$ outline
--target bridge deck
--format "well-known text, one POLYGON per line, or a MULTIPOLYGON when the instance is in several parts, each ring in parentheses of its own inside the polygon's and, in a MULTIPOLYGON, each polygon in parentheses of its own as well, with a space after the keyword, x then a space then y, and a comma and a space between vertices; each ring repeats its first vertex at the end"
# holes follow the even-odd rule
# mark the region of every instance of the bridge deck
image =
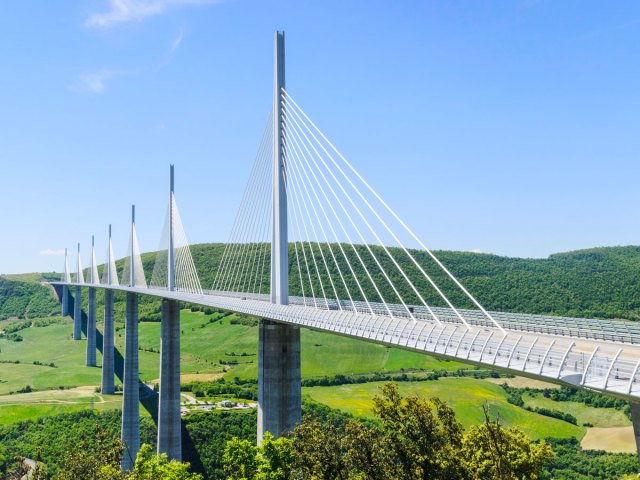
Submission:
MULTIPOLYGON (((510 330, 543 334, 558 335, 581 339, 601 340, 610 342, 640 345, 640 322, 580 318, 490 311, 490 315, 506 329, 510 330)), ((342 300, 339 303, 334 299, 289 296, 289 305, 302 305, 325 310, 345 310, 365 313, 369 311, 365 302, 353 302, 342 300)), ((470 325, 489 327, 494 326, 480 310, 456 309, 470 325)), ((401 305, 393 304, 384 305, 380 303, 370 302, 376 314, 389 316, 387 309, 391 310, 394 317, 409 318, 405 308, 401 305)), ((463 324, 451 308, 431 307, 437 318, 444 322, 463 324)), ((269 295, 218 291, 207 291, 206 294, 270 301, 269 295)), ((420 320, 432 321, 433 317, 424 306, 411 306, 414 317, 420 320)))
POLYGON ((277 321, 436 355, 551 382, 572 385, 595 390, 625 399, 640 399, 640 384, 638 380, 640 365, 640 335, 636 326, 627 322, 619 322, 594 320, 492 312, 493 317, 500 322, 506 330, 506 334, 482 319, 480 311, 460 310, 472 328, 468 328, 448 309, 434 309, 440 323, 417 308, 413 320, 407 314, 394 316, 365 313, 359 309, 342 309, 335 303, 325 302, 324 306, 308 306, 308 299, 290 297, 290 305, 273 305, 266 295, 248 295, 230 292, 193 293, 182 291, 169 291, 165 289, 52 282, 60 285, 102 288, 166 298, 248 314, 277 321))

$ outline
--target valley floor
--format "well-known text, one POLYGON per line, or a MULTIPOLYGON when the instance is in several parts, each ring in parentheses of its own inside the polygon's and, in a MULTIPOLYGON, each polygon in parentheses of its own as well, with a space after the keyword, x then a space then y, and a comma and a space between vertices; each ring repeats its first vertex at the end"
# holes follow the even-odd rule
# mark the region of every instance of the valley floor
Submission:
MULTIPOLYGON (((58 318, 46 326, 33 326, 19 331, 22 342, 0 338, 0 424, 8 424, 23 420, 35 420, 42 416, 87 409, 105 410, 121 408, 121 395, 102 395, 97 392, 102 370, 84 366, 86 341, 72 341, 70 320, 58 318)), ((437 380, 405 381, 399 383, 402 393, 428 397, 437 396, 448 402, 454 409, 460 421, 466 426, 482 422, 482 405, 486 403, 506 426, 520 426, 532 438, 573 438, 581 440, 584 448, 620 452, 635 452, 635 445, 629 421, 622 411, 611 408, 595 408, 573 402, 556 402, 535 393, 523 393, 524 407, 550 409, 569 413, 577 419, 577 425, 539 414, 508 402, 506 390, 499 384, 506 383, 515 388, 556 388, 550 384, 522 378, 476 378, 449 376, 437 380)), ((182 382, 246 379, 257 378, 257 328, 246 318, 218 313, 208 315, 183 309, 181 319, 181 358, 182 382)), ((443 371, 456 376, 460 369, 470 370, 474 368, 457 362, 444 361, 420 354, 311 331, 302 330, 302 370, 304 379, 318 379, 340 375, 384 373, 424 375, 432 371, 443 371)), ((365 383, 304 387, 303 394, 315 401, 354 415, 371 418, 372 401, 383 381, 365 383)), ((157 384, 159 373, 159 323, 144 322, 139 325, 140 377, 146 384, 157 384)), ((116 348, 122 352, 124 336, 123 324, 117 324, 116 348)), ((0 329, 16 322, 1 321, 0 329)))

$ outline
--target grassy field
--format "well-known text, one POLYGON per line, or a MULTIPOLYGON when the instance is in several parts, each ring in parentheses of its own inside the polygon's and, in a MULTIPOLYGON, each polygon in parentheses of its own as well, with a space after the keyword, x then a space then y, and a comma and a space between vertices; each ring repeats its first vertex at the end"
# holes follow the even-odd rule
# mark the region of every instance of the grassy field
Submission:
MULTIPOLYGON (((63 323, 41 327, 32 327, 19 331, 24 340, 19 343, 0 338, 0 362, 11 362, 19 360, 20 364, 0 363, 0 395, 17 391, 28 385, 37 390, 100 384, 101 368, 85 368, 86 340, 72 341, 72 322, 67 320, 63 323), (45 363, 53 362, 56 367, 33 365, 34 361, 45 363)), ((181 314, 181 372, 186 375, 203 375, 209 378, 222 374, 229 377, 257 378, 257 327, 230 323, 236 316, 230 315, 215 323, 208 323, 213 316, 183 310, 181 314), (221 365, 220 360, 227 362, 238 361, 237 365, 221 365)), ((428 356, 323 333, 302 329, 302 373, 305 378, 328 375, 385 371, 399 371, 403 369, 442 369, 457 370, 462 364, 455 362, 442 362, 428 356)), ((140 377, 144 382, 158 379, 159 371, 160 323, 139 323, 139 345, 140 377)), ((116 348, 122 353, 124 341, 124 328, 116 331, 116 348)), ((102 357, 98 352, 98 366, 102 357)))
POLYGON ((578 402, 558 402, 545 397, 540 393, 531 394, 529 393, 523 395, 525 406, 565 411, 570 413, 576 418, 579 425, 587 423, 597 427, 609 428, 614 427, 626 427, 631 425, 631 421, 628 418, 622 411, 611 408, 594 408, 578 402))
POLYGON ((512 378, 487 378, 486 381, 500 385, 506 383, 508 386, 518 388, 530 388, 543 389, 560 388, 559 385, 546 382, 526 377, 517 376, 512 378))
POLYGON ((55 390, 9 395, 0 396, 0 424, 6 424, 26 420, 36 420, 42 416, 76 411, 90 408, 100 410, 121 408, 122 399, 121 395, 103 395, 95 392, 95 387, 79 387, 74 389, 64 390, 55 390))
MULTIPOLYGON (((585 432, 584 428, 559 420, 532 413, 508 403, 505 392, 500 386, 482 380, 448 377, 436 381, 404 382, 399 384, 401 393, 405 395, 418 395, 424 397, 438 397, 447 402, 455 411, 460 422, 467 426, 483 422, 482 404, 486 402, 493 416, 499 416, 505 426, 519 426, 534 439, 549 437, 565 438, 570 437, 581 439, 585 432)), ((302 389, 304 394, 316 401, 358 416, 372 417, 373 397, 379 393, 380 381, 363 384, 328 387, 310 387, 302 389)))
POLYGON ((636 453, 636 448, 634 436, 633 427, 615 427, 611 428, 592 428, 588 429, 587 433, 581 441, 582 448, 586 450, 605 450, 609 452, 620 453, 636 453))

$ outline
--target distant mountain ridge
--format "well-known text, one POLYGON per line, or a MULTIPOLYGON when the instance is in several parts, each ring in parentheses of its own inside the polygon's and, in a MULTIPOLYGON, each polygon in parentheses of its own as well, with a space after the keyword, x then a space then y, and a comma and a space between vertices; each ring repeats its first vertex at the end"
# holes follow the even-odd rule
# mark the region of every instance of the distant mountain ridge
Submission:
MULTIPOLYGON (((525 259, 470 252, 442 251, 435 252, 438 257, 481 303, 489 310, 583 317, 640 320, 640 246, 594 248, 554 254, 544 259, 525 259)), ((50 289, 36 283, 45 277, 30 274, 25 276, 0 277, 0 318, 46 315, 57 311, 56 301, 50 289)), ((191 251, 204 289, 211 289, 224 248, 224 243, 192 245, 191 251)), ((458 307, 472 307, 466 299, 445 283, 445 289, 458 307)), ((151 277, 156 253, 144 253, 142 257, 147 276, 151 277)), ((291 294, 299 294, 299 285, 295 284, 296 275, 291 274, 291 294)), ((418 261, 427 263, 425 252, 413 251, 418 261)), ((431 296, 426 299, 435 305, 439 304, 437 297, 431 296)), ((445 281, 444 276, 434 273, 438 281, 445 281)), ((46 274, 46 278, 56 278, 54 274, 46 274)), ((117 263, 120 270, 123 264, 122 260, 117 263)), ((296 269, 292 258, 291 269, 296 269)), ((412 292, 405 292, 409 298, 412 292)))

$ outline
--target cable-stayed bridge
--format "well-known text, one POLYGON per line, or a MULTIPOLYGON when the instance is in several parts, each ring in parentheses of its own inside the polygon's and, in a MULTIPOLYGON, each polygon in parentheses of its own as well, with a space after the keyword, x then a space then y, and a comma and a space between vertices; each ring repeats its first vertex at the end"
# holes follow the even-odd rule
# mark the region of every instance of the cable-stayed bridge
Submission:
MULTIPOLYGON (((160 391, 158 426, 158 451, 181 459, 179 395, 180 318, 178 301, 260 316, 258 440, 267 430, 277 436, 291 430, 300 419, 300 326, 445 357, 516 374, 597 391, 632 401, 633 428, 640 424, 640 327, 634 323, 487 311, 383 199, 320 130, 284 86, 284 33, 275 34, 274 102, 229 239, 220 258, 212 285, 203 286, 187 240, 174 193, 174 174, 171 166, 167 213, 153 270, 145 273, 138 243, 134 207, 127 255, 121 272, 116 267, 110 227, 105 264, 97 265, 93 240, 88 270, 83 269, 79 245, 73 273, 66 255, 63 279, 56 283, 62 298, 63 314, 69 314, 69 288, 74 289, 74 339, 81 339, 81 289, 88 288, 87 365, 96 365, 96 288, 105 289, 102 392, 114 392, 113 365, 114 291, 127 292, 122 438, 128 452, 122 466, 129 469, 139 447, 137 315, 138 295, 151 295, 162 299, 160 391)), ((447 201, 430 197, 428 180, 424 192, 411 193, 425 197, 424 204, 447 201)))

